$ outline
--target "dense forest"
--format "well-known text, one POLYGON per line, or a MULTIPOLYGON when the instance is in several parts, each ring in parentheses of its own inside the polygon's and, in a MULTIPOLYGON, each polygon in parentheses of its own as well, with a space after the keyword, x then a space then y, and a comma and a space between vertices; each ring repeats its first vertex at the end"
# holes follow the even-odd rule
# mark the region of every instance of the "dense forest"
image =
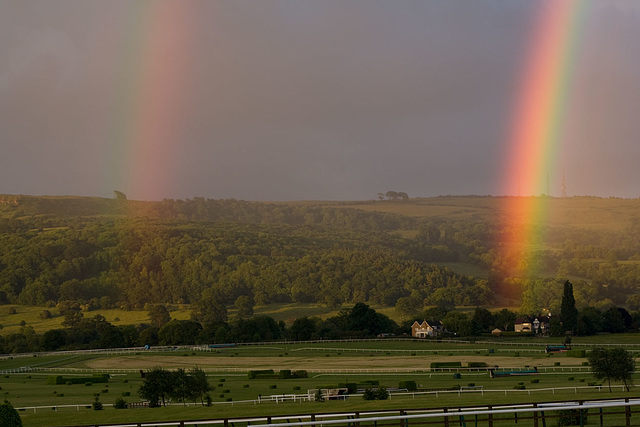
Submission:
POLYGON ((500 202, 499 198, 464 198, 342 203, 266 203, 229 200, 190 199, 147 202, 102 198, 0 196, 0 303, 50 306, 67 301, 98 307, 141 308, 150 303, 197 303, 205 299, 222 304, 234 304, 241 297, 258 306, 275 302, 316 302, 332 306, 362 302, 393 306, 407 313, 417 313, 433 304, 491 306, 502 297, 521 301, 524 314, 558 306, 564 279, 572 278, 578 306, 603 309, 620 304, 635 310, 640 306, 640 297, 635 293, 640 279, 640 216, 627 216, 610 228, 538 224, 547 237, 546 245, 531 253, 510 253, 499 249, 509 231, 487 206, 500 202), (461 205, 460 209, 436 215, 403 214, 424 205, 427 212, 436 211, 444 201, 461 205), (486 273, 471 278, 446 267, 451 263, 473 265, 486 273), (535 264, 535 273, 514 270, 512 258, 528 258, 535 264))

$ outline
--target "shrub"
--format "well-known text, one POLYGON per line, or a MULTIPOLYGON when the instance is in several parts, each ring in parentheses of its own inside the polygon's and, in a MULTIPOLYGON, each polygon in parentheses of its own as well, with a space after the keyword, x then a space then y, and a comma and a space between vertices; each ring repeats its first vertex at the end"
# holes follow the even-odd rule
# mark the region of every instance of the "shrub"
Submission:
POLYGON ((376 394, 378 400, 387 400, 389 397, 389 392, 383 387, 382 387, 378 389, 376 394))
POLYGON ((292 371, 289 369, 279 370, 279 378, 282 379, 291 379, 292 377, 292 371))
POLYGON ((292 372, 292 378, 308 378, 308 372, 305 370, 297 370, 292 372))
POLYGON ((299 386, 294 386, 293 389, 295 391, 301 390, 301 387, 299 386))
POLYGON ((348 393, 356 393, 357 391, 357 383, 338 383, 338 388, 346 388, 348 393))
POLYGON ((114 403, 113 407, 116 409, 126 409, 128 405, 127 404, 127 403, 123 398, 119 397, 114 401, 114 403))
POLYGON ((538 379, 533 379, 532 378, 531 383, 537 383, 535 384, 539 383, 540 380, 538 379))
POLYGON ((269 379, 278 378, 278 374, 274 374, 274 370, 270 369, 268 370, 250 370, 248 373, 248 379, 269 379))
POLYGON ((482 368, 487 366, 486 362, 468 362, 468 367, 471 368, 482 368))
POLYGON ((417 385, 415 381, 413 380, 404 380, 399 382, 398 388, 402 389, 406 389, 409 391, 416 391, 417 389, 417 385))
POLYGON ((230 389, 226 389, 222 391, 224 392, 222 393, 230 393, 230 389))
POLYGON ((249 384, 243 384, 243 388, 249 388, 249 384))
POLYGON ((269 386, 269 389, 277 389, 277 385, 273 384, 269 386))
POLYGON ((460 362, 431 362, 430 366, 432 370, 436 370, 446 368, 458 368, 462 367, 462 363, 460 362))
POLYGON ((127 391, 128 392, 123 392, 120 394, 124 397, 126 397, 130 396, 131 393, 127 391))
POLYGON ((364 392, 362 397, 363 397, 364 400, 375 400, 377 397, 377 393, 373 389, 367 388, 364 392))
POLYGON ((521 384, 517 384, 519 385, 514 386, 514 389, 520 390, 524 390, 526 388, 525 385, 521 384))
POLYGON ((560 362, 554 362, 554 366, 560 366, 560 362))
POLYGON ((96 396, 94 401, 92 404, 92 409, 97 411, 98 410, 102 410, 103 408, 103 404, 99 401, 99 397, 97 396, 96 396))
POLYGON ((233 399, 230 397, 226 398, 227 403, 228 402, 231 402, 233 399))
POLYGON ((227 380, 224 378, 220 378, 219 381, 221 383, 223 383, 227 380))
POLYGON ((97 374, 87 377, 64 377, 60 375, 52 376, 47 376, 47 385, 68 384, 81 384, 90 385, 93 383, 107 383, 109 378, 108 374, 97 374))
POLYGON ((568 377, 568 381, 573 381, 575 378, 576 377, 568 377))

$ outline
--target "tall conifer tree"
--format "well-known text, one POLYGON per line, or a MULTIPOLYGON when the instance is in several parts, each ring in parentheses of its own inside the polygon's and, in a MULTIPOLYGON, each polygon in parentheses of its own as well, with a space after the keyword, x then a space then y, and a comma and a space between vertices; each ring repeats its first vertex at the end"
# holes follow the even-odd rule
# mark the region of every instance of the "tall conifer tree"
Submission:
POLYGON ((573 287, 570 281, 567 280, 564 285, 563 295, 561 305, 561 313, 560 315, 564 330, 572 332, 576 330, 577 326, 578 312, 575 306, 575 299, 573 293, 573 287))

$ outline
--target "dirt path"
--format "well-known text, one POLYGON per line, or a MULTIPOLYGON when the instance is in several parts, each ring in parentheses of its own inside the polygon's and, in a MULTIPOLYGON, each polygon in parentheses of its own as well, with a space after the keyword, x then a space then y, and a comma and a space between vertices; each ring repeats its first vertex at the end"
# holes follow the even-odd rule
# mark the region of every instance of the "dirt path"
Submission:
MULTIPOLYGON (((464 367, 469 362, 485 362, 491 366, 510 367, 541 366, 552 366, 557 361, 552 358, 546 358, 491 356, 443 356, 439 357, 397 356, 351 357, 347 356, 319 357, 290 356, 282 357, 260 357, 188 356, 167 356, 150 354, 142 356, 124 356, 108 357, 89 360, 82 362, 80 367, 99 369, 146 369, 156 366, 167 368, 189 368, 196 366, 205 369, 220 369, 234 368, 243 370, 258 369, 273 369, 277 371, 281 369, 330 370, 353 369, 392 369, 396 368, 429 369, 431 362, 455 362, 460 361, 464 367)), ((562 365, 579 365, 583 359, 561 359, 562 365)))

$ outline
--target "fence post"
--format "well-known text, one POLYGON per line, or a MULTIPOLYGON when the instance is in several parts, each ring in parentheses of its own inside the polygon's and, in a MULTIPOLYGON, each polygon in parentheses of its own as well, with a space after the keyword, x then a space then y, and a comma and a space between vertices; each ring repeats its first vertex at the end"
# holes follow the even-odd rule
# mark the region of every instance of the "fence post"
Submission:
MULTIPOLYGON (((582 427, 584 426, 583 409, 581 408, 579 408, 579 417, 580 427, 582 427)), ((582 401, 578 401, 579 405, 582 406, 584 402, 582 401)))
POLYGON ((603 421, 603 409, 601 406, 599 409, 599 413, 600 427, 602 427, 604 426, 603 421))
MULTIPOLYGON (((401 418, 400 421, 400 427, 406 427, 406 420, 403 418, 401 418)), ((402 416, 405 415, 405 411, 401 409, 400 409, 399 413, 401 417, 402 416)))
MULTIPOLYGON (((493 415, 494 414, 490 413, 488 415, 488 427, 493 427, 493 415)), ((488 408, 489 411, 491 411, 493 406, 489 405, 488 408)))
MULTIPOLYGON (((626 426, 630 426, 630 417, 631 415, 630 410, 630 406, 626 405, 625 408, 625 414, 626 422, 626 426)), ((628 404, 629 402, 629 398, 625 398, 625 403, 628 404)))
POLYGON ((448 411, 447 407, 446 409, 445 407, 443 411, 445 415, 444 418, 444 425, 445 427, 449 427, 449 417, 447 416, 446 415, 448 411))
MULTIPOLYGON (((538 427, 538 411, 534 411, 533 414, 534 423, 534 427, 538 427)), ((533 405, 534 408, 537 408, 538 406, 535 402, 533 405)))

